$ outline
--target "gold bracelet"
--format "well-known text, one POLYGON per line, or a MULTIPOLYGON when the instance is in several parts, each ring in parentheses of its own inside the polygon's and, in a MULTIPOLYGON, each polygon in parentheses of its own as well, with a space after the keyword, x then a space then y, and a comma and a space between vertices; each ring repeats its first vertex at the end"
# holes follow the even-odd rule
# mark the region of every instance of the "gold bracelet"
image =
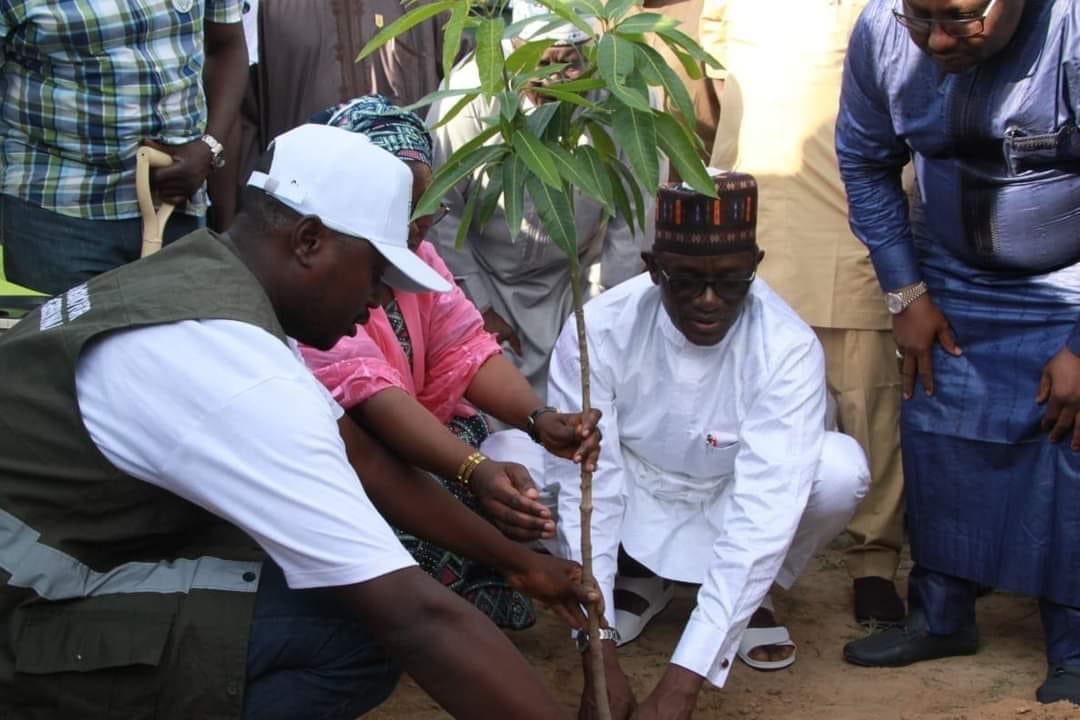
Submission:
POLYGON ((467 486, 469 485, 470 479, 475 470, 484 462, 489 459, 481 453, 476 453, 478 456, 475 461, 471 463, 469 467, 465 471, 462 476, 462 483, 467 486))
POLYGON ((482 462, 483 455, 479 451, 475 451, 468 456, 458 469, 456 477, 457 481, 467 485, 467 480, 475 466, 482 462))

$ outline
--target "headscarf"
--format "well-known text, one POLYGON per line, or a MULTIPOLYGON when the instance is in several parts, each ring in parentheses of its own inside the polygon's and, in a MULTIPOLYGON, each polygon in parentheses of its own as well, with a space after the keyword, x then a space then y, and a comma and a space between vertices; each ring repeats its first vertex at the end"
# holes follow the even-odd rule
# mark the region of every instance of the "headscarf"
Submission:
POLYGON ((432 139, 422 119, 415 113, 401 109, 384 96, 373 94, 350 100, 344 103, 327 109, 313 116, 311 122, 339 127, 366 135, 375 145, 393 154, 401 160, 420 162, 430 167, 432 163, 433 147, 432 139))
POLYGON ((723 172, 712 175, 718 197, 714 198, 703 195, 683 184, 668 185, 660 188, 657 193, 654 250, 689 255, 709 255, 756 249, 757 189, 756 179, 747 173, 723 172))

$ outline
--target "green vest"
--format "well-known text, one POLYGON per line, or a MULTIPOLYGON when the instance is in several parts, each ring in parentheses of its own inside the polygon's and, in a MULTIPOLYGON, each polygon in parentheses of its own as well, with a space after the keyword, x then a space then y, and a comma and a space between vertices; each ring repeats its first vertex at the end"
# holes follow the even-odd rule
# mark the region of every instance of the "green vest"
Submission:
MULTIPOLYGON (((241 718, 248 635, 264 554, 248 536, 220 518, 168 492, 124 474, 105 459, 83 426, 75 391, 75 366, 87 342, 110 331, 194 319, 230 319, 261 327, 286 342, 266 293, 226 239, 201 230, 148 258, 93 279, 47 302, 0 338, 0 718, 241 718)), ((164 407, 161 426, 144 428, 147 433, 169 433, 168 409, 164 407)))

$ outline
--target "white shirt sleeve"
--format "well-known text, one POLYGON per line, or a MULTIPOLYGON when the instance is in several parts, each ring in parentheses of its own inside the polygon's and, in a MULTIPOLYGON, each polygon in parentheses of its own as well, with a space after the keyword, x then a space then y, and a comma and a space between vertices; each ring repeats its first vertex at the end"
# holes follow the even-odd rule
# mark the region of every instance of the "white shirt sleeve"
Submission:
POLYGON ((223 320, 181 322, 118 332, 90 345, 79 360, 76 377, 78 401, 85 426, 104 456, 122 471, 189 500, 244 530, 280 565, 291 588, 307 588, 361 583, 415 563, 372 505, 349 462, 337 425, 341 410, 288 347, 268 333, 249 324, 223 320))
POLYGON ((671 661, 704 677, 717 687, 724 683, 742 633, 779 572, 806 507, 824 443, 825 384, 824 355, 816 340, 787 354, 767 380, 760 385, 765 389, 752 403, 739 429, 740 449, 735 460, 734 490, 723 512, 722 531, 712 547, 714 556, 698 595, 698 601, 671 661))
MULTIPOLYGON (((592 479, 593 485, 592 541, 593 573, 604 599, 605 615, 610 625, 614 627, 613 589, 626 502, 623 463, 613 391, 603 359, 603 347, 590 336, 591 369, 590 386, 592 406, 603 413, 599 426, 602 434, 601 453, 592 479)), ((581 563, 580 466, 545 452, 545 482, 558 484, 558 542, 561 555, 581 563)), ((571 316, 560 336, 553 351, 548 380, 548 403, 566 412, 575 411, 581 407, 580 369, 576 327, 571 316)))

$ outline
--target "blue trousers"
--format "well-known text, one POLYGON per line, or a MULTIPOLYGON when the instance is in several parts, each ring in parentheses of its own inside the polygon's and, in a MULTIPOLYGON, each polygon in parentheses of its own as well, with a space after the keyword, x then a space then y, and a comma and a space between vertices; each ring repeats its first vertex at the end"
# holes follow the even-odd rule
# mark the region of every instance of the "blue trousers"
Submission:
MULTIPOLYGON (((978 583, 928 570, 920 566, 914 566, 909 579, 909 604, 912 610, 921 609, 926 615, 929 631, 934 634, 949 635, 975 622, 975 603, 978 583)), ((1041 597, 1039 603, 1041 617, 1046 637, 1046 652, 1048 663, 1051 667, 1063 666, 1080 667, 1080 609, 1058 604, 1041 597)))
POLYGON ((279 567, 269 560, 264 563, 249 640, 244 711, 248 720, 352 720, 379 705, 392 693, 400 674, 398 667, 372 638, 353 611, 343 605, 334 593, 329 589, 290 590, 279 567))
MULTIPOLYGON (((0 242, 4 247, 4 273, 8 280, 49 295, 56 295, 85 280, 140 258, 142 243, 142 224, 140 218, 116 220, 91 220, 59 214, 8 195, 0 195, 0 242)), ((168 244, 199 228, 202 219, 176 211, 167 223, 163 243, 168 244)))

